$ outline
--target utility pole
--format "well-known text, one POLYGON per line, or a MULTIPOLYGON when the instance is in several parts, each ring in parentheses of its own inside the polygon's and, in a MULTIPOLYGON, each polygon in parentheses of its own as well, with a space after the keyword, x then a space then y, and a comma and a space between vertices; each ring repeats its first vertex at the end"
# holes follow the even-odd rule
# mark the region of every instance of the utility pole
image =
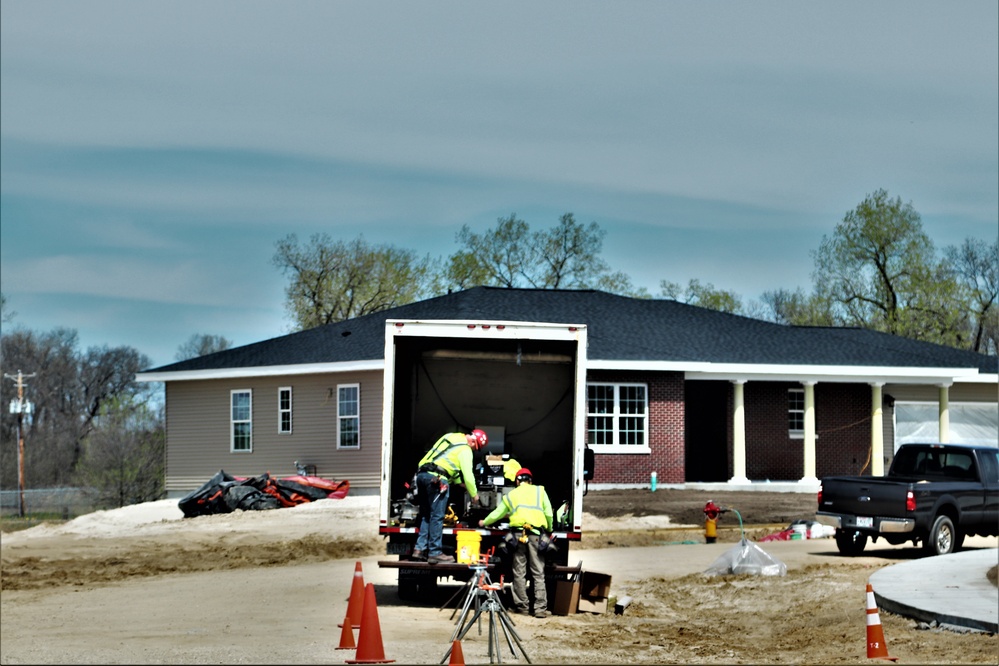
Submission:
POLYGON ((5 377, 16 381, 17 387, 17 397, 10 402, 10 413, 17 415, 18 457, 18 483, 19 487, 18 504, 18 512, 20 517, 25 517, 24 492, 25 479, 24 462, 24 447, 23 422, 25 414, 30 416, 33 411, 33 403, 24 399, 24 379, 34 377, 35 373, 24 375, 19 369, 16 376, 5 373, 5 377))

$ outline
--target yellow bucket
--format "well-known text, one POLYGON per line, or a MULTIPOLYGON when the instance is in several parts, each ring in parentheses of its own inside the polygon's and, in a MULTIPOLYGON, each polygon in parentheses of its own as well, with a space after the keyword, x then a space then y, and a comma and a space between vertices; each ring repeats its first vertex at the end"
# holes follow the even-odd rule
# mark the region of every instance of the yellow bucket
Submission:
POLYGON ((472 564, 478 561, 481 540, 481 536, 476 530, 456 530, 457 548, 457 554, 456 559, 457 563, 472 564))

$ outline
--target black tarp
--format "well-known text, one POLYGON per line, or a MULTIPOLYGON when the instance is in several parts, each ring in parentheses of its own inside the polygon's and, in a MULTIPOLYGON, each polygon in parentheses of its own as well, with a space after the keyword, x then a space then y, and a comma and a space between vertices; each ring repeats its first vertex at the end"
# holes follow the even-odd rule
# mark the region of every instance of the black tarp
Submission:
POLYGON ((349 490, 349 481, 333 481, 312 476, 299 476, 276 479, 267 474, 248 478, 232 476, 220 469, 208 482, 179 501, 179 506, 185 517, 225 513, 241 510, 269 510, 327 498, 342 498, 349 490))

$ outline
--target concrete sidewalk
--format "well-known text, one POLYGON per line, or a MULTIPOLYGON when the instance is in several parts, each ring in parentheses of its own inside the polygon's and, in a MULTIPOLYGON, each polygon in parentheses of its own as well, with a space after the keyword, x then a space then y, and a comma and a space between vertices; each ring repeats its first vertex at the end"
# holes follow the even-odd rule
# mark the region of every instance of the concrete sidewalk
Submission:
POLYGON ((999 563, 999 548, 977 548, 948 555, 922 558, 885 567, 873 573, 870 580, 878 606, 886 611, 928 622, 995 633, 999 633, 999 588, 986 578, 987 571, 999 563))

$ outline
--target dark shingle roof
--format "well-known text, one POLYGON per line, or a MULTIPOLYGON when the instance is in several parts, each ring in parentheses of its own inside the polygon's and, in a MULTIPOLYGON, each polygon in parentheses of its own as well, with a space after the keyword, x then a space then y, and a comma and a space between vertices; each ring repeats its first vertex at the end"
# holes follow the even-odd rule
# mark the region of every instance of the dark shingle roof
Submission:
POLYGON ((424 319, 532 321, 584 324, 588 327, 588 359, 611 361, 660 361, 784 365, 869 366, 932 368, 978 368, 980 372, 997 373, 998 358, 862 329, 786 326, 666 300, 631 298, 594 290, 549 290, 478 287, 196 358, 155 368, 147 372, 175 372, 374 360, 382 359, 384 352, 384 322, 388 319, 424 319))

